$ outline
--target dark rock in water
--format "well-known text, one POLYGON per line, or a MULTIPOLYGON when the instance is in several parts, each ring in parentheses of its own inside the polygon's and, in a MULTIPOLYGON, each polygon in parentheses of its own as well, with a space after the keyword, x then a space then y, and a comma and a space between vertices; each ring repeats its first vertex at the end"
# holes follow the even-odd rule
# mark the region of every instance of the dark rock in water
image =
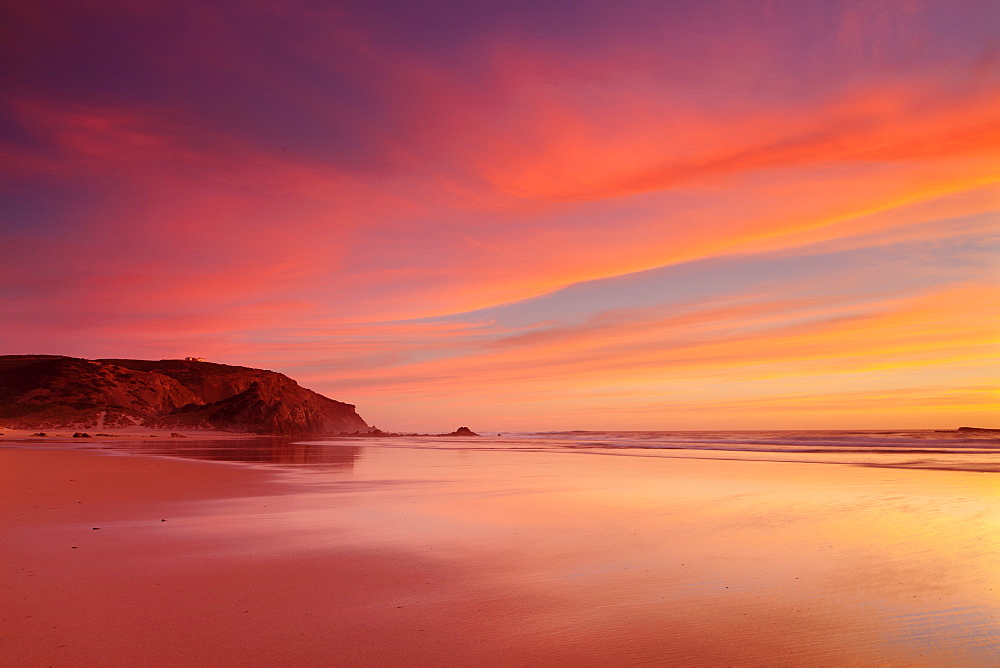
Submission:
POLYGON ((72 437, 77 438, 90 438, 93 437, 89 434, 85 432, 75 432, 72 436, 72 437))
POLYGON ((175 432, 171 432, 170 437, 177 438, 185 438, 185 435, 180 433, 175 432))
POLYGON ((1000 433, 1000 429, 985 428, 967 427, 960 427, 955 431, 962 432, 970 432, 993 433, 1000 433))
POLYGON ((461 436, 480 436, 480 434, 473 432, 467 427, 461 427, 454 432, 446 433, 429 434, 425 433, 412 433, 390 432, 384 431, 374 426, 365 432, 330 432, 323 435, 327 436, 348 437, 383 438, 406 437, 438 437, 461 436))
POLYGON ((331 432, 369 431, 367 425, 351 404, 335 401, 298 385, 292 378, 270 371, 191 360, 135 360, 115 359, 93 360, 47 355, 0 356, 0 425, 23 428, 59 428, 72 425, 96 428, 141 426, 168 429, 212 429, 272 434, 298 435, 331 432))
POLYGON ((47 435, 46 433, 42 432, 37 432, 31 435, 33 436, 42 437, 46 437, 47 435))

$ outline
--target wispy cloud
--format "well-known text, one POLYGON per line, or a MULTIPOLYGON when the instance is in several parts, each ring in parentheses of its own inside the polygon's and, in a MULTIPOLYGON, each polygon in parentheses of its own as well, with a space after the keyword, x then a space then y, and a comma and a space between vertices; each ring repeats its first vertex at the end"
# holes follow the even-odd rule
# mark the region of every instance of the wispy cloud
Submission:
MULTIPOLYGON (((1 30, 0 166, 4 197, 1 342, 7 352, 60 352, 94 357, 204 355, 223 361, 277 368, 397 421, 436 419, 429 403, 459 407, 489 420, 589 417, 599 402, 685 394, 720 416, 726 401, 768 401, 778 416, 781 397, 803 392, 821 396, 886 377, 945 398, 948 384, 971 387, 983 379, 969 370, 988 352, 998 275, 985 247, 994 242, 1000 208, 1000 58, 992 28, 1000 17, 990 3, 923 2, 725 3, 581 4, 570 11, 520 3, 346 4, 259 3, 236 9, 216 3, 36 3, 5 7, 1 30)), ((621 407, 630 420, 653 426, 658 413, 621 407)))

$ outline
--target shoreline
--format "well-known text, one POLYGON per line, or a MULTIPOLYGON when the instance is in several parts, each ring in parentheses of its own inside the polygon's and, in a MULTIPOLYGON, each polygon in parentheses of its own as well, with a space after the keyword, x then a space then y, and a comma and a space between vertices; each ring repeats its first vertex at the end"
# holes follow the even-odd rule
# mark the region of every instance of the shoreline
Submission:
POLYGON ((50 447, 40 438, 0 449, 0 534, 6 559, 0 560, 0 654, 12 665, 667 665, 981 665, 1000 648, 993 621, 1000 605, 994 560, 999 538, 988 529, 997 511, 997 488, 981 476, 762 461, 580 456, 552 452, 354 447, 336 469, 288 471, 85 447, 50 447))

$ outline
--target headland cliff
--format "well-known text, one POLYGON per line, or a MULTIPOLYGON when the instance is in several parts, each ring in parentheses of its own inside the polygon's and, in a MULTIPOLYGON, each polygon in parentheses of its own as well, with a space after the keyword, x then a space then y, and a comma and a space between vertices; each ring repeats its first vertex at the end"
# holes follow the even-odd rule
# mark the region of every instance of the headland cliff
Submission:
POLYGON ((273 371, 193 360, 84 359, 53 355, 0 355, 0 426, 31 429, 62 428, 89 429, 140 427, 162 429, 205 429, 283 435, 366 432, 371 429, 351 404, 336 401, 300 386, 293 379, 273 371))

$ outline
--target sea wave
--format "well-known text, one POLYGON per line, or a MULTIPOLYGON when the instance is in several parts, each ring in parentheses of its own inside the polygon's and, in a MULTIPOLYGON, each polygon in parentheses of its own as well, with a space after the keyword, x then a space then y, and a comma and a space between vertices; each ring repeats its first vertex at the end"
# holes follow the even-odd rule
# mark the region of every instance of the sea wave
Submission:
POLYGON ((513 432, 484 436, 324 437, 304 439, 284 437, 220 440, 190 438, 182 442, 121 441, 101 446, 148 454, 301 467, 349 468, 369 448, 398 448, 582 454, 645 457, 811 463, 914 469, 1000 473, 1000 433, 986 431, 972 432, 919 430, 915 431, 581 431, 513 432))
POLYGON ((814 448, 863 448, 936 447, 949 449, 966 448, 981 449, 1000 448, 1000 437, 992 431, 973 436, 965 432, 928 431, 740 431, 694 432, 684 431, 647 431, 639 432, 617 431, 577 431, 531 432, 504 434, 510 438, 535 439, 609 445, 619 447, 687 447, 725 449, 759 446, 763 449, 773 448, 780 452, 788 447, 807 446, 814 448))
POLYGON ((502 440, 560 450, 584 450, 652 455, 723 458, 745 458, 894 467, 1000 472, 1000 433, 983 430, 975 432, 930 430, 897 431, 862 431, 572 431, 505 433, 502 440))

